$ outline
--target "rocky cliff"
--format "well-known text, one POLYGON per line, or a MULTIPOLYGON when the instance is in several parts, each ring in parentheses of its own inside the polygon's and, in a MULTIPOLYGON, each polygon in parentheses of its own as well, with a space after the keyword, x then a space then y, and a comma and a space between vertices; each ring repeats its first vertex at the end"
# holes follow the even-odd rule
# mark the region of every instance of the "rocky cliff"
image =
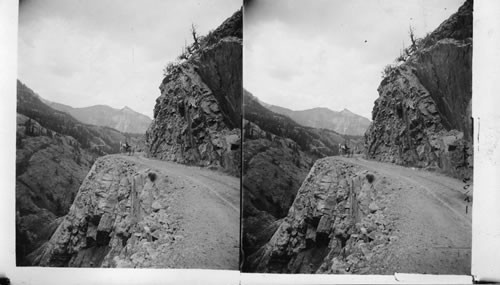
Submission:
POLYGON ((274 112, 285 115, 289 117, 301 125, 316 128, 322 128, 331 130, 344 135, 363 136, 370 124, 370 120, 354 113, 346 109, 338 112, 325 108, 316 108, 297 111, 273 105, 264 105, 269 109, 274 112))
POLYGON ((167 248, 175 239, 176 224, 166 211, 169 189, 164 189, 160 191, 156 185, 165 181, 156 181, 156 174, 127 160, 108 156, 99 158, 95 163, 82 184, 68 214, 64 217, 49 241, 39 248, 29 256, 33 265, 47 266, 94 267, 151 267, 156 265, 154 257, 167 248))
POLYGON ((365 135, 365 146, 367 157, 399 164, 439 170, 455 177, 462 178, 472 176, 472 126, 471 107, 472 85, 472 1, 466 1, 458 11, 425 38, 417 41, 409 57, 401 64, 388 67, 385 76, 378 89, 380 97, 376 100, 372 115, 373 121, 365 135))
POLYGON ((241 121, 242 59, 242 12, 238 11, 220 26, 205 37, 199 38, 199 43, 193 44, 188 48, 191 52, 183 56, 181 61, 167 67, 166 74, 160 86, 161 96, 157 98, 154 110, 154 119, 146 133, 147 153, 153 157, 188 164, 221 168, 235 175, 239 175, 239 164, 241 121))
POLYGON ((246 270, 253 272, 296 273, 352 273, 359 274, 376 272, 375 263, 383 258, 384 249, 391 241, 391 232, 393 228, 393 221, 385 212, 391 194, 384 189, 383 179, 376 179, 373 174, 354 165, 330 157, 317 160, 298 191, 295 199, 286 217, 278 223, 277 230, 267 243, 247 259, 246 270))

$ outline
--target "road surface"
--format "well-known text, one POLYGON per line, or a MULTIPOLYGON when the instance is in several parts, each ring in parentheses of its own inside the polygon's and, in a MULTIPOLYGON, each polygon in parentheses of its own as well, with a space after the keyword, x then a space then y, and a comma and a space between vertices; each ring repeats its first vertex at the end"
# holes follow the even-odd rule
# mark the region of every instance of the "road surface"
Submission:
POLYGON ((387 182, 384 187, 389 187, 393 194, 391 200, 391 212, 396 216, 395 233, 399 238, 391 247, 385 259, 378 266, 383 274, 404 273, 453 274, 461 274, 470 275, 471 249, 472 232, 471 227, 471 206, 469 205, 466 213, 464 182, 440 174, 396 165, 367 160, 359 157, 348 158, 339 156, 338 159, 358 165, 374 172, 376 177, 383 177, 387 182))
POLYGON ((171 245, 167 256, 158 259, 161 264, 154 264, 159 268, 193 268, 238 270, 239 248, 239 234, 240 202, 239 179, 219 172, 201 168, 188 166, 137 156, 120 155, 120 158, 124 158, 157 173, 158 177, 155 183, 159 189, 168 189, 170 204, 168 210, 171 215, 175 217, 178 229, 175 242, 171 245))

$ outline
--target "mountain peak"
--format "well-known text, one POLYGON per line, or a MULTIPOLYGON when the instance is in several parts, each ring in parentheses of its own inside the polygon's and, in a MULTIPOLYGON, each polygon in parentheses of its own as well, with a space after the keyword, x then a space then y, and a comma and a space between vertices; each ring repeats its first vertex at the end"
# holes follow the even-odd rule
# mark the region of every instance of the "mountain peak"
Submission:
POLYGON ((362 136, 370 124, 370 120, 354 113, 345 108, 341 111, 334 111, 326 107, 315 107, 315 108, 298 111, 294 111, 286 108, 271 105, 266 107, 273 112, 287 116, 296 122, 304 126, 328 129, 342 134, 351 135, 362 136))

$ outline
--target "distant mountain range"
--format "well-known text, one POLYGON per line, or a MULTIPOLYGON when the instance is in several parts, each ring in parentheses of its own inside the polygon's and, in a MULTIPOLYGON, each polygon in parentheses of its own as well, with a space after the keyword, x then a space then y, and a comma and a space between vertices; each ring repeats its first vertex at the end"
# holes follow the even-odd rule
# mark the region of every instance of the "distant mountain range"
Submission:
POLYGON ((69 114, 82 123, 110 127, 125 133, 144 134, 151 123, 152 120, 147 116, 137 112, 127 107, 121 109, 117 109, 104 105, 100 105, 78 108, 73 107, 59 103, 43 100, 47 105, 55 109, 69 114))
POLYGON ((264 106, 273 112, 287 116, 296 122, 304 126, 327 129, 332 130, 338 133, 346 135, 363 136, 370 124, 370 120, 362 116, 356 114, 346 109, 339 112, 331 110, 327 108, 320 107, 306 110, 296 111, 282 107, 263 103, 264 106))

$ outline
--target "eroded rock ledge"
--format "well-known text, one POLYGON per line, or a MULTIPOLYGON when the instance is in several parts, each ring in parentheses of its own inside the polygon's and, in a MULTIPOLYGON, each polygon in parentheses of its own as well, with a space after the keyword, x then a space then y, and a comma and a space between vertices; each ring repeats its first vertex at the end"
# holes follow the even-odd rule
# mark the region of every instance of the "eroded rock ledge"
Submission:
POLYGON ((385 247, 397 237, 391 236, 394 221, 385 213, 391 193, 386 192, 383 186, 383 179, 379 179, 359 167, 339 160, 333 157, 317 160, 298 192, 294 202, 289 211, 268 243, 250 257, 248 267, 252 272, 307 273, 355 273, 360 274, 367 273, 377 258, 381 258, 385 247))
POLYGON ((177 230, 176 221, 168 212, 169 196, 171 189, 165 188, 160 189, 155 185, 159 182, 149 169, 137 165, 125 159, 112 156, 98 158, 83 182, 69 212, 64 218, 49 241, 43 245, 29 256, 33 265, 45 266, 70 267, 154 267, 158 262, 154 260, 175 240, 175 234, 177 230))

